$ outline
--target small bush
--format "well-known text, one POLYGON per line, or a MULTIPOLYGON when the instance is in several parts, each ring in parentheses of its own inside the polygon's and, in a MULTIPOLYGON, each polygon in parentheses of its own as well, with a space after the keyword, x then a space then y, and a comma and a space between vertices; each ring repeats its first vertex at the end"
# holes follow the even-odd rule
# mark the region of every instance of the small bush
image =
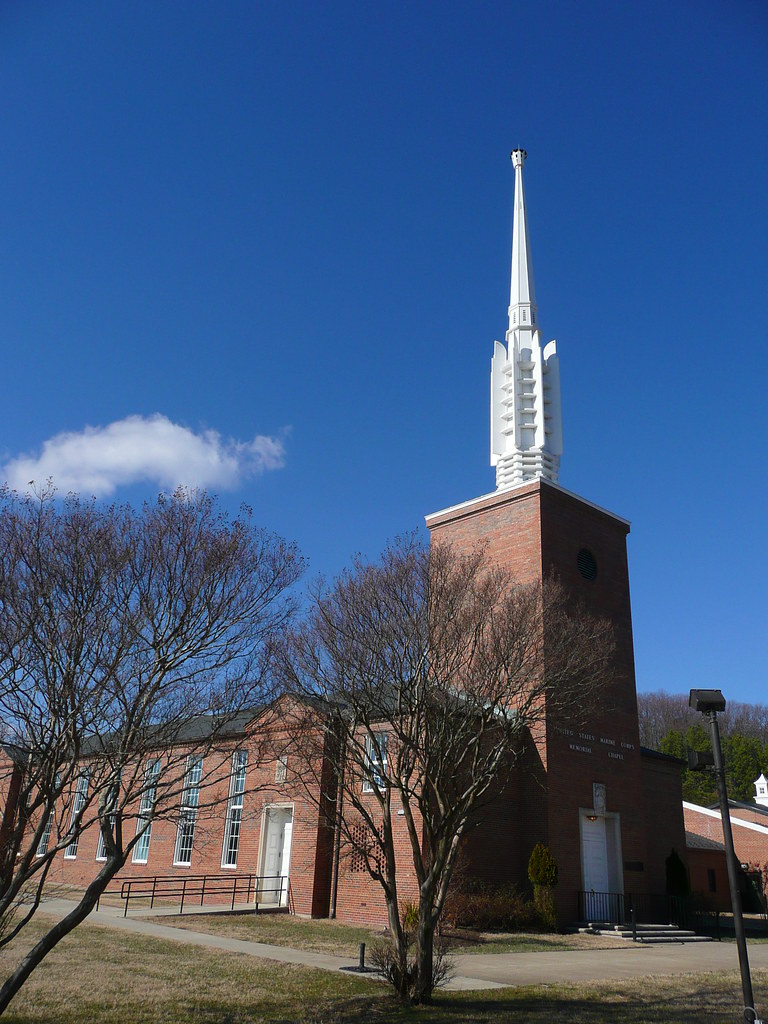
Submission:
POLYGON ((549 929, 554 929, 556 925, 556 915, 553 890, 558 880, 558 867, 555 859, 548 847, 539 842, 533 849, 528 866, 528 876, 534 887, 534 903, 539 917, 543 925, 549 929))
POLYGON ((557 885, 558 877, 558 867, 554 857, 546 845, 538 843, 532 851, 528 866, 528 876, 531 883, 535 886, 540 886, 551 889, 557 885))
POLYGON ((449 894, 443 913, 443 920, 453 927, 463 927, 483 931, 515 931, 538 930, 543 923, 534 904, 524 897, 514 885, 508 884, 493 885, 475 880, 468 882, 460 888, 454 888, 449 894))
POLYGON ((401 923, 404 930, 409 933, 414 933, 418 930, 419 922, 419 904, 408 900, 400 907, 400 913, 401 923))
MULTIPOLYGON (((412 997, 417 971, 417 965, 412 935, 407 933, 404 959, 398 956, 394 943, 390 940, 383 940, 373 943, 370 950, 368 961, 396 991, 401 997, 408 998, 412 997)), ((453 975, 453 963, 447 952, 445 945, 438 935, 434 937, 432 973, 433 988, 437 988, 446 983, 453 975)))

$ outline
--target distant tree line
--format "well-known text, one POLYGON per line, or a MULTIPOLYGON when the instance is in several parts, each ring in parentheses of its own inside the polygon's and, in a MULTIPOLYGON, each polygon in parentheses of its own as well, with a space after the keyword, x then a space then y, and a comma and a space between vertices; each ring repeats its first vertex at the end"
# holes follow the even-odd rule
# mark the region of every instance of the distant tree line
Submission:
MULTIPOLYGON (((761 773, 768 773, 768 705, 729 702, 725 711, 718 716, 721 733, 729 796, 734 799, 750 802, 754 800, 754 783, 761 773)), ((708 726, 703 716, 688 707, 688 694, 671 694, 661 691, 637 695, 641 745, 687 760, 688 749, 702 752, 711 750, 708 726)), ((717 801, 716 782, 710 772, 692 772, 686 767, 682 771, 683 799, 704 806, 717 801)))

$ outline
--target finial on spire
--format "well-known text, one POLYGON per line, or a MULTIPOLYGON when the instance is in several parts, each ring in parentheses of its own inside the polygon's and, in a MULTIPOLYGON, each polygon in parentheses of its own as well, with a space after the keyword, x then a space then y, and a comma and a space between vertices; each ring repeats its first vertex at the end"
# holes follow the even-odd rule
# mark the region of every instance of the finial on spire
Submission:
POLYGON ((556 482, 562 446, 559 370, 555 341, 548 342, 542 353, 535 295, 522 172, 527 153, 519 147, 510 154, 515 171, 514 211, 509 314, 506 345, 496 341, 491 372, 491 463, 497 470, 497 489, 508 489, 541 477, 556 482))

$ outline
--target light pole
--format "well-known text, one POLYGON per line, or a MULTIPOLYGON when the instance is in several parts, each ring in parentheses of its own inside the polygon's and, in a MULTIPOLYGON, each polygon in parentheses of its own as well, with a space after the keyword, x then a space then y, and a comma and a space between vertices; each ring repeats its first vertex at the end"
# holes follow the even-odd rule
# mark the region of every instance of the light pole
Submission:
POLYGON ((744 1020, 756 1024, 758 1016, 754 1008, 754 1001, 743 920, 738 873, 739 867, 734 848, 727 794, 725 774, 717 717, 717 713, 725 710, 726 702, 720 690, 702 689, 690 689, 689 707, 706 715, 709 719, 715 770, 722 821, 729 883, 744 1002, 744 1020))

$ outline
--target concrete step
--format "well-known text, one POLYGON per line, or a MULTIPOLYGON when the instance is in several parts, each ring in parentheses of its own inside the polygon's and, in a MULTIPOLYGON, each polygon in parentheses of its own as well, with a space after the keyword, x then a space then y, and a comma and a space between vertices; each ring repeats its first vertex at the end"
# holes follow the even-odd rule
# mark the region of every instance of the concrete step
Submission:
MULTIPOLYGON (((713 941, 710 936, 701 936, 692 931, 681 929, 674 925, 668 924, 637 924, 635 932, 637 942, 648 944, 703 942, 713 941)), ((634 941, 632 926, 611 924, 602 922, 591 922, 578 929, 581 933, 610 936, 630 942, 634 941)))
MULTIPOLYGON (((636 935, 646 937, 679 937, 685 935, 691 935, 695 934, 693 931, 680 929, 675 927, 646 927, 642 928, 638 926, 636 929, 636 935)), ((633 931, 631 927, 627 926, 614 929, 616 934, 621 937, 632 937, 633 931)))
MULTIPOLYGON (((675 932, 679 931, 678 925, 634 925, 638 932, 675 932)), ((632 925, 612 925, 615 932, 632 932, 632 925)))

